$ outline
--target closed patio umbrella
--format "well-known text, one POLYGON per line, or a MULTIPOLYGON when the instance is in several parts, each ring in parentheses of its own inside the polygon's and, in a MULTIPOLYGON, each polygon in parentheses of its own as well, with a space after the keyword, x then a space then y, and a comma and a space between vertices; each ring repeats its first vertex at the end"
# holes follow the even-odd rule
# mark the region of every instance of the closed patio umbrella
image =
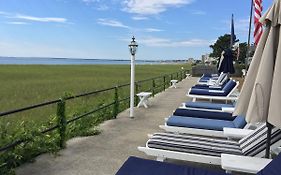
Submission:
MULTIPOLYGON (((251 64, 245 81, 241 91, 234 115, 240 114, 244 114, 246 116, 246 121, 250 123, 261 122, 269 122, 268 127, 270 124, 281 127, 281 94, 280 96, 281 80, 280 78, 281 74, 281 60, 280 56, 281 56, 280 36, 281 32, 280 27, 281 18, 280 7, 280 0, 276 0, 272 6, 265 14, 260 20, 265 26, 264 32, 258 44, 251 64)), ((270 127, 268 136, 270 137, 270 127)), ((268 146, 270 141, 268 140, 268 146)), ((267 151, 267 157, 269 152, 267 151)))
POLYGON ((232 74, 236 72, 235 71, 233 64, 233 57, 232 50, 230 49, 225 49, 227 50, 223 51, 221 59, 219 63, 218 70, 219 73, 223 72, 224 73, 232 74))

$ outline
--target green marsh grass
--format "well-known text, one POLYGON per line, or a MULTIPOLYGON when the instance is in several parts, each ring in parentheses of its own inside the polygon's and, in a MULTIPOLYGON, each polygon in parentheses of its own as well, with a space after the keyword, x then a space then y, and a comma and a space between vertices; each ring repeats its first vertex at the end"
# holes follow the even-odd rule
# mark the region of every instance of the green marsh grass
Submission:
MULTIPOLYGON (((74 95, 108 88, 129 83, 130 79, 130 65, 0 65, 0 78, 1 82, 0 91, 0 111, 2 112, 52 100, 58 99, 66 95, 74 95)), ((58 149, 57 145, 58 139, 58 133, 54 131, 41 136, 39 132, 56 124, 56 111, 57 107, 54 103, 53 105, 46 106, 19 113, 6 116, 0 118, 0 147, 17 139, 26 138, 32 138, 32 142, 18 146, 11 151, 4 153, 0 153, 0 171, 2 162, 10 161, 13 167, 24 162, 41 153, 46 152, 52 152, 58 149), (34 135, 40 135, 40 137, 34 137, 34 135)), ((106 92, 66 101, 66 116, 68 120, 94 109, 113 102, 114 100, 114 89, 106 92)), ((113 115, 113 106, 95 113, 91 114, 68 125, 67 126, 67 138, 78 136, 85 136, 98 134, 99 130, 95 127, 104 120, 112 119, 113 115)), ((180 71, 183 66, 185 70, 191 67, 186 64, 164 64, 162 65, 136 65, 136 81, 152 78, 180 71)), ((129 96, 129 85, 118 89, 119 100, 129 96)), ((152 86, 152 81, 148 81, 141 84, 139 91, 149 90, 152 86)), ((119 112, 127 108, 129 101, 125 101, 119 104, 119 112)), ((163 83, 163 77, 155 80, 156 87, 163 83)), ((164 88, 160 87, 155 92, 159 92, 164 88)), ((167 77, 167 85, 170 78, 167 77)))

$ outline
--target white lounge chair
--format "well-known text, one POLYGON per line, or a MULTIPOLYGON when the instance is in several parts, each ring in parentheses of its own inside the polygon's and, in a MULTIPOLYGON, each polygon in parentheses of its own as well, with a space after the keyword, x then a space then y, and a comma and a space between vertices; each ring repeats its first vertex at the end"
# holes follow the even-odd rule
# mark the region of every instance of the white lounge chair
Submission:
POLYGON ((239 85, 239 81, 235 82, 234 80, 231 80, 227 83, 229 83, 229 87, 227 84, 222 90, 204 90, 194 89, 190 88, 187 94, 188 97, 192 98, 192 101, 195 102, 197 98, 200 99, 207 99, 211 101, 214 100, 225 100, 226 102, 229 101, 236 101, 238 98, 239 92, 238 94, 237 88, 239 85), (230 85, 231 81, 236 83, 234 84, 236 85, 231 84, 230 85))
POLYGON ((169 132, 177 134, 189 134, 206 136, 222 138, 227 138, 225 137, 233 138, 238 139, 236 138, 241 138, 247 135, 255 129, 256 129, 256 127, 260 125, 256 124, 258 125, 247 124, 244 128, 231 128, 225 127, 224 126, 223 131, 216 130, 212 130, 195 128, 184 127, 170 126, 166 124, 166 121, 164 125, 159 125, 159 127, 167 132, 169 132))
POLYGON ((222 74, 223 73, 219 74, 221 75, 213 74, 208 75, 204 74, 199 78, 197 83, 200 84, 207 84, 209 80, 218 80, 219 78, 222 74))
MULTIPOLYGON (((267 128, 265 124, 264 124, 249 134, 238 141, 230 140, 219 138, 210 137, 185 134, 161 133, 153 134, 151 138, 147 142, 145 147, 138 147, 138 149, 148 155, 152 156, 156 156, 158 161, 162 161, 167 158, 202 163, 218 165, 222 164, 221 163, 221 154, 228 154, 249 156, 256 157, 260 157, 264 155, 266 144, 267 128)), ((271 148, 275 147, 280 146, 281 130, 274 128, 271 135, 271 148)))
MULTIPOLYGON (((241 116, 233 116, 229 113, 217 112, 202 111, 196 110, 188 110, 179 108, 174 111, 173 115, 168 118, 165 118, 165 124, 158 126, 168 132, 171 132, 181 134, 194 134, 211 136, 220 137, 224 137, 223 130, 227 128, 242 129, 248 129, 252 130, 255 129, 263 123, 251 124, 246 124, 245 117, 241 116)), ((237 130, 238 133, 242 132, 241 130, 237 130)))
POLYGON ((229 78, 227 74, 228 73, 223 73, 221 74, 220 74, 219 78, 216 80, 210 79, 207 84, 207 85, 216 86, 220 86, 224 84, 229 78))
POLYGON ((233 113, 235 108, 235 102, 232 104, 223 104, 219 103, 203 102, 195 102, 189 101, 182 103, 179 107, 180 109, 195 110, 203 111, 218 112, 224 112, 233 113))

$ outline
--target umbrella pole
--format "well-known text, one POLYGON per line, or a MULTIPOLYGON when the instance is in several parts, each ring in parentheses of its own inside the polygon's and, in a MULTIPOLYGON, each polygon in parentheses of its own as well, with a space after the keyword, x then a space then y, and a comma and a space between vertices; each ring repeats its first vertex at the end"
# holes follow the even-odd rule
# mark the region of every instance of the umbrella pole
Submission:
POLYGON ((247 60, 246 65, 246 69, 247 71, 249 67, 248 62, 249 64, 249 60, 250 52, 249 54, 250 50, 250 44, 251 30, 252 19, 253 11, 253 0, 251 0, 250 16, 249 25, 248 35, 247 50, 246 54, 247 60))
POLYGON ((271 139, 271 135, 272 127, 273 127, 270 123, 266 122, 266 125, 268 129, 267 132, 266 148, 265 158, 269 158, 270 152, 271 139))

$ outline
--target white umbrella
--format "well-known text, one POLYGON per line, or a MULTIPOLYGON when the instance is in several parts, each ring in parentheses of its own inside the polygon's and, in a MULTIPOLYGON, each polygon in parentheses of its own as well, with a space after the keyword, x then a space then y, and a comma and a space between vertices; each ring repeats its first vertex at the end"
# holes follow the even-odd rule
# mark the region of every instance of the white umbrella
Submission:
POLYGON ((281 86, 281 80, 279 76, 281 76, 281 71, 280 73, 281 66, 281 62, 280 58, 281 54, 281 45, 279 48, 279 43, 281 44, 279 35, 281 34, 280 25, 281 16, 280 7, 280 0, 276 0, 272 6, 265 14, 260 20, 265 26, 264 32, 258 44, 253 60, 251 64, 243 87, 235 110, 234 115, 242 114, 246 116, 246 121, 250 123, 261 122, 269 121, 272 124, 281 127, 281 116, 279 116, 281 112, 281 96, 279 91, 281 86))
POLYGON ((281 11, 280 9, 281 5, 281 1, 279 0, 278 0, 267 14, 265 19, 269 19, 273 22, 271 22, 271 26, 274 26, 276 31, 276 43, 274 43, 278 46, 273 49, 277 49, 275 51, 275 65, 273 75, 272 87, 271 92, 269 109, 268 114, 268 122, 277 127, 281 128, 281 99, 281 92, 280 94, 281 86, 281 35, 281 28, 280 30, 281 22, 281 11))

